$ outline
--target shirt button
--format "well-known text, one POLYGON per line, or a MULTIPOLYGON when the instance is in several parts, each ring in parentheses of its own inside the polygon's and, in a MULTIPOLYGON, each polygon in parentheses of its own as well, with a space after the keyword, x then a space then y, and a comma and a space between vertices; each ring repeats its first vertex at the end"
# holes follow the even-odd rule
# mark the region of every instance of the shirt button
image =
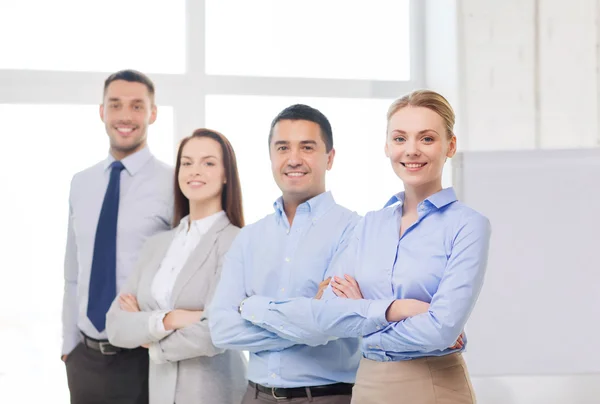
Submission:
POLYGON ((288 257, 286 257, 285 260, 286 262, 290 262, 292 260, 288 257))
POLYGON ((372 345, 368 345, 369 350, 370 349, 373 349, 373 346, 372 345))
POLYGON ((377 344, 376 349, 381 349, 379 345, 378 346, 377 344))
POLYGON ((286 234, 289 234, 290 232, 290 231, 288 228, 286 231, 286 234))
POLYGON ((379 330, 382 328, 380 326, 376 326, 376 329, 379 330))
POLYGON ((276 378, 278 376, 274 373, 272 373, 271 376, 272 378, 276 378))
POLYGON ((284 292, 285 290, 285 288, 281 288, 281 292, 284 292))

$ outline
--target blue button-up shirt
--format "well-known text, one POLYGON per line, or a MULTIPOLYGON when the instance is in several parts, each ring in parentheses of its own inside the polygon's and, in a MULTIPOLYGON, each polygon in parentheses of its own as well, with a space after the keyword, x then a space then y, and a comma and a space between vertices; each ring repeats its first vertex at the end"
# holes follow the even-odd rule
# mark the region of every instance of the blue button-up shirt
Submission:
POLYGON ((326 192, 298 206, 292 225, 287 219, 281 198, 274 204, 275 212, 259 221, 243 228, 230 248, 223 265, 221 280, 208 311, 212 338, 216 346, 228 349, 246 350, 250 352, 248 372, 248 378, 253 382, 268 386, 281 387, 296 387, 322 385, 340 382, 353 383, 360 357, 358 340, 354 338, 333 340, 328 337, 311 346, 306 345, 308 341, 286 334, 286 322, 282 321, 276 329, 258 324, 258 320, 266 310, 269 301, 303 296, 314 297, 317 292, 319 283, 327 277, 327 268, 339 245, 343 245, 360 218, 357 214, 335 203, 331 193, 326 192), (244 300, 241 315, 237 309, 244 300))
POLYGON ((312 343, 317 343, 330 335, 341 337, 362 337, 361 349, 365 357, 377 361, 392 361, 412 359, 424 356, 439 356, 456 351, 448 348, 453 345, 463 330, 480 292, 486 267, 491 229, 487 218, 458 201, 452 188, 447 188, 429 197, 418 206, 418 220, 399 237, 404 193, 394 196, 383 210, 368 213, 356 227, 354 232, 332 263, 331 273, 341 276, 348 274, 356 278, 365 299, 354 300, 335 297, 329 287, 321 300, 303 299, 272 300, 266 303, 267 309, 260 319, 265 326, 276 328, 284 324, 287 334, 308 337, 312 343), (399 322, 389 323, 385 320, 385 312, 394 299, 415 299, 430 303, 429 311, 399 322))

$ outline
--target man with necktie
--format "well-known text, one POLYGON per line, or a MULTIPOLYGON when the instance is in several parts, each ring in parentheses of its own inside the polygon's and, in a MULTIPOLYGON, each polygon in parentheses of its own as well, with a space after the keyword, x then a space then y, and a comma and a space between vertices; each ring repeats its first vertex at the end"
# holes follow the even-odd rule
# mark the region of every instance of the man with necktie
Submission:
POLYGON ((62 359, 65 363, 72 404, 112 403, 148 404, 148 354, 145 348, 129 349, 117 348, 108 343, 105 328, 105 314, 135 265, 142 245, 149 236, 171 228, 173 169, 154 158, 147 146, 147 128, 156 120, 157 108, 154 102, 154 84, 145 74, 131 70, 122 70, 106 78, 100 114, 110 141, 109 155, 106 159, 76 174, 72 179, 69 200, 69 217, 65 265, 65 285, 63 307, 63 334, 62 359))

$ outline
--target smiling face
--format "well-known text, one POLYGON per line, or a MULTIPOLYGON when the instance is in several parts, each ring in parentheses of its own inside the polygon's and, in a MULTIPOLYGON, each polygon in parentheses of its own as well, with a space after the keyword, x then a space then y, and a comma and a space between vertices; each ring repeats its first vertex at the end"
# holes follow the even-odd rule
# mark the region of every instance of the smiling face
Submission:
POLYGON ((396 111, 389 119, 385 151, 397 176, 403 181, 406 190, 427 189, 432 191, 427 193, 437 192, 442 186, 442 172, 446 159, 453 156, 456 151, 456 136, 448 134, 447 127, 443 118, 431 109, 424 107, 405 106, 396 111))
POLYGON ((117 80, 110 83, 106 89, 103 103, 100 107, 100 116, 105 125, 106 131, 109 137, 111 150, 115 158, 121 159, 143 148, 146 144, 148 126, 155 122, 157 111, 145 83, 131 82, 123 80, 117 80))
POLYGON ((278 186, 282 192, 284 201, 288 202, 301 203, 325 192, 325 183, 326 171, 331 169, 335 153, 333 149, 329 152, 326 151, 326 146, 322 136, 320 126, 315 122, 304 120, 293 120, 285 119, 278 122, 273 129, 270 145, 270 156, 273 176, 278 186))
POLYGON ((180 165, 178 175, 178 181, 180 189, 186 198, 192 203, 207 203, 221 200, 224 185, 226 181, 225 171, 223 161, 223 153, 220 144, 213 139, 206 137, 192 137, 183 147, 181 154, 180 165))

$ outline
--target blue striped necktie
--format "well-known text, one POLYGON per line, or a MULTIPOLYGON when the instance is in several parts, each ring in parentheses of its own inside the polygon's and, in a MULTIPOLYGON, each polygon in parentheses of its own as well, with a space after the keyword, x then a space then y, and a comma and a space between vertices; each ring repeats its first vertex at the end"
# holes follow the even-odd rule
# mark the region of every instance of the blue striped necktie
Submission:
POLYGON ((90 279, 87 312, 88 317, 96 329, 101 333, 105 328, 106 314, 116 295, 116 275, 117 225, 120 190, 120 174, 124 167, 120 161, 114 161, 111 165, 110 179, 107 187, 102 206, 96 231, 90 279))

